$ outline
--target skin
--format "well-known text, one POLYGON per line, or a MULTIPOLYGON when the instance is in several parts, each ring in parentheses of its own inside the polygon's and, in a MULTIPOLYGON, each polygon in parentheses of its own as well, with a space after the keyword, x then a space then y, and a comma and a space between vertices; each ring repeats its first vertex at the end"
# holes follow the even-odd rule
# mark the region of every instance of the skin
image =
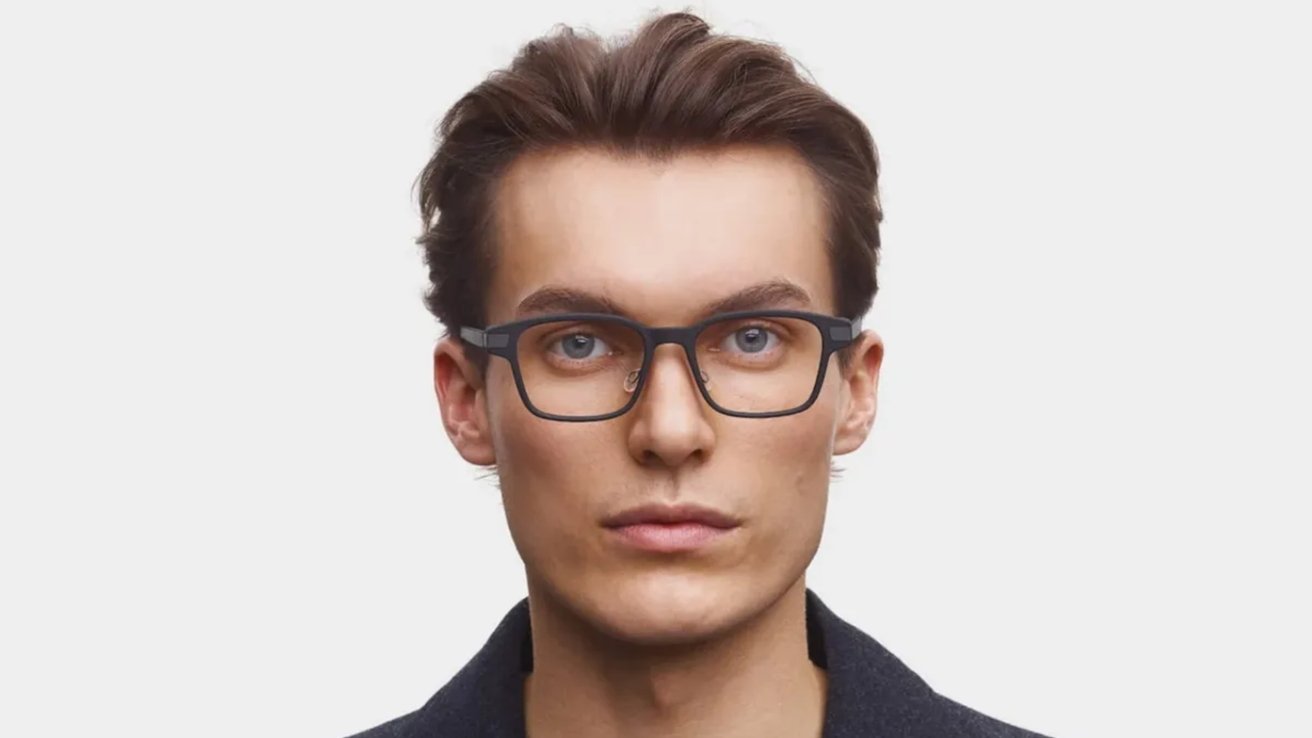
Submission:
MULTIPOLYGON (((566 423, 536 418, 519 400, 509 363, 495 356, 482 379, 459 341, 444 337, 434 351, 434 380, 445 428, 460 455, 474 465, 496 465, 509 529, 526 568, 535 664, 525 686, 527 728, 532 738, 623 736, 820 736, 825 703, 826 675, 808 659, 804 619, 805 572, 821 541, 833 457, 859 449, 873 425, 883 344, 877 333, 862 332, 846 373, 831 356, 821 395, 806 412, 772 419, 734 418, 716 413, 700 396, 681 348, 666 344, 657 350, 643 394, 630 413, 604 422, 566 423), (638 504, 686 502, 708 505, 743 519, 743 525, 705 550, 657 555, 623 547, 601 520, 638 504)), ((682 155, 664 165, 581 148, 520 156, 499 182, 497 268, 486 300, 490 325, 514 320, 521 301, 544 286, 566 286, 605 296, 648 326, 687 325, 701 317, 701 307, 750 285, 784 279, 804 289, 810 300, 773 305, 835 314, 830 267, 823 243, 825 217, 818 183, 799 155, 781 147, 740 146, 682 155)))

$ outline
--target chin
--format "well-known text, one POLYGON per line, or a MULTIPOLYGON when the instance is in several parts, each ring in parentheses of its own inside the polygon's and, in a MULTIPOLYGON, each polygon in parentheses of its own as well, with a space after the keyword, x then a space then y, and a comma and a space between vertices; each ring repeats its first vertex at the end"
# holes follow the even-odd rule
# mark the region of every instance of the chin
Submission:
POLYGON ((653 646, 695 643, 715 637, 749 619, 769 602, 759 583, 748 580, 740 576, 696 574, 684 572, 648 572, 625 577, 623 582, 606 582, 597 592, 586 595, 591 604, 586 615, 597 629, 616 639, 635 644, 653 646))

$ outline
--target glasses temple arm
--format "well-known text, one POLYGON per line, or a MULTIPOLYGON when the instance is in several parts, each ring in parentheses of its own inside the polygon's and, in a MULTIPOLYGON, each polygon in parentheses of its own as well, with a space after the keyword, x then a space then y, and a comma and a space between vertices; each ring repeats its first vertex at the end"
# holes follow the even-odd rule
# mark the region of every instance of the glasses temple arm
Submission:
POLYGON ((461 338, 475 346, 481 348, 486 348, 487 342, 487 337, 483 330, 470 327, 460 327, 459 334, 461 338))
POLYGON ((505 349, 509 344, 510 338, 507 334, 500 332, 489 333, 488 330, 469 327, 460 327, 460 337, 477 347, 490 350, 499 349, 505 349))

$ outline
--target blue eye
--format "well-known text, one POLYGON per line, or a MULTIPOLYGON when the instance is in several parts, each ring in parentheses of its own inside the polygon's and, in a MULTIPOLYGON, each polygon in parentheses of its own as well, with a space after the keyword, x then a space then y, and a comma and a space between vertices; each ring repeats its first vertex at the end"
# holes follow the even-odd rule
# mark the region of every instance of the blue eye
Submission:
POLYGON ((728 338, 732 341, 732 348, 744 354, 761 354, 777 346, 779 342, 778 337, 772 331, 760 326, 750 326, 734 330, 728 338))
POLYGON ((553 343, 553 347, 560 346, 564 355, 568 358, 575 360, 583 360, 610 353, 604 350, 599 354, 593 354, 593 350, 599 346, 604 348, 608 347, 606 343, 598 337, 584 333, 574 333, 565 336, 553 343))
POLYGON ((734 331, 731 335, 737 348, 745 353, 759 353, 773 346, 769 341, 773 334, 765 328, 757 326, 751 326, 734 331))

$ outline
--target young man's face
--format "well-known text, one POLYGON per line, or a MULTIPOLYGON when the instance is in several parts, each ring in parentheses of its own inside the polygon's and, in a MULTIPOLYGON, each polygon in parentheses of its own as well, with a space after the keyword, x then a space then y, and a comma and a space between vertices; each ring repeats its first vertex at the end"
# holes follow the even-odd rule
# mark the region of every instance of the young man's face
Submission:
MULTIPOLYGON (((463 457, 476 464, 496 463, 510 532, 526 566, 530 589, 563 604, 603 631, 633 642, 668 643, 704 638, 760 612, 798 582, 818 547, 825 515, 831 458, 860 446, 873 422, 882 343, 872 331, 860 336, 848 373, 831 356, 818 400, 802 413, 772 418, 737 418, 716 413, 701 397, 681 347, 668 343, 657 348, 638 403, 622 417, 593 422, 562 422, 538 418, 521 402, 509 362, 493 356, 483 385, 454 340, 444 339, 435 355, 435 376, 446 428, 463 457), (623 510, 650 503, 670 505, 690 503, 718 509, 741 523, 695 551, 654 552, 629 545, 602 522, 623 510)), ((769 305, 834 315, 832 276, 824 242, 825 214, 818 184, 801 157, 783 148, 738 147, 709 154, 688 154, 664 166, 584 149, 520 157, 500 181, 496 269, 487 299, 489 326, 523 318, 519 303, 545 287, 566 287, 608 299, 648 326, 685 326, 699 319, 705 306, 754 285, 786 280, 810 297, 769 305)))

